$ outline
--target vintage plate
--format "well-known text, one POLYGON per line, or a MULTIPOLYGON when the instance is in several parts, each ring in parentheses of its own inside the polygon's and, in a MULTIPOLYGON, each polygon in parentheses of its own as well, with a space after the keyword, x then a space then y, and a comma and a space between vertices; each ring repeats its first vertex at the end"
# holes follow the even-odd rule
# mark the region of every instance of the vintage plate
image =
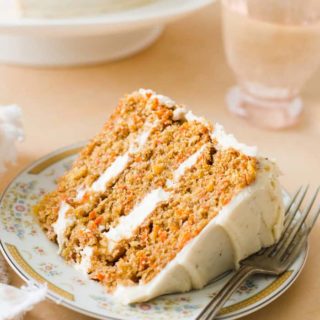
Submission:
MULTIPOLYGON (((1 250, 11 266, 24 280, 39 283, 47 283, 49 298, 71 309, 96 318, 117 320, 132 319, 164 320, 169 319, 193 319, 231 276, 231 272, 201 290, 180 294, 174 294, 161 297, 149 302, 126 306, 113 301, 111 297, 106 294, 104 288, 93 281, 87 279, 80 273, 67 264, 57 255, 57 246, 48 240, 41 229, 32 213, 32 207, 44 193, 55 188, 55 181, 71 164, 81 147, 80 144, 59 150, 37 161, 17 176, 8 187, 2 196, 0 211, 0 224, 1 250)), ((219 319, 235 319, 255 311, 269 303, 285 291, 294 281, 301 271, 307 256, 307 249, 305 249, 288 271, 279 277, 263 276, 256 276, 249 279, 230 299, 222 310, 219 319)))

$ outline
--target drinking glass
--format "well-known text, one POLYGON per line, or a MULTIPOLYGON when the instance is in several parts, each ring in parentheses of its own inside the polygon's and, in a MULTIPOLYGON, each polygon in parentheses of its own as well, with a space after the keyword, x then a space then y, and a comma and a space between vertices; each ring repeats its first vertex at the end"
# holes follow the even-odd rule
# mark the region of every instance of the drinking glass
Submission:
POLYGON ((272 128, 281 128, 293 125, 297 122, 302 110, 302 101, 299 95, 302 87, 309 78, 316 70, 320 63, 320 0, 222 0, 222 12, 225 50, 228 62, 236 77, 239 86, 231 88, 227 95, 227 103, 229 108, 233 113, 245 117, 257 125, 272 128))

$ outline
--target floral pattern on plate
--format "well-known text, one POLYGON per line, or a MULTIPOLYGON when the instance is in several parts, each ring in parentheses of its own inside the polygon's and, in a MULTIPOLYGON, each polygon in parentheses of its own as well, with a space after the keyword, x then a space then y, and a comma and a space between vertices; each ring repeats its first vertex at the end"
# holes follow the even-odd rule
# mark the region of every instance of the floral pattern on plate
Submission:
MULTIPOLYGON (((46 238, 32 212, 32 208, 42 195, 55 187, 56 180, 69 168, 79 149, 80 145, 75 145, 58 151, 38 161, 15 178, 4 193, 1 200, 0 215, 0 224, 1 250, 14 270, 24 279, 41 283, 46 282, 49 290, 48 297, 72 309, 96 318, 124 320, 131 319, 160 320, 173 319, 193 319, 218 291, 231 276, 231 272, 200 290, 182 294, 175 294, 163 296, 149 302, 136 304, 127 306, 113 300, 111 296, 105 293, 105 289, 94 281, 89 280, 57 255, 57 246, 46 238)), ((307 250, 299 257, 288 272, 279 277, 261 276, 255 276, 246 281, 229 300, 221 312, 220 319, 234 319, 250 313, 269 303, 288 288, 296 278, 301 270, 307 255, 307 250)))

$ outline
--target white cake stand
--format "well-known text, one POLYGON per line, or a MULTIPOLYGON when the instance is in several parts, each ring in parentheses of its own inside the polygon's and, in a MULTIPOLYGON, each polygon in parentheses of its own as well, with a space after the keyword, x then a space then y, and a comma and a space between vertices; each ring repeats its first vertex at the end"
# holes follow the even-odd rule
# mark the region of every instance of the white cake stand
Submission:
POLYGON ((138 52, 153 43, 160 35, 166 23, 191 13, 213 2, 215 0, 157 0, 141 8, 93 17, 62 19, 0 19, 0 63, 40 66, 66 66, 94 64, 109 61, 126 57, 138 52))

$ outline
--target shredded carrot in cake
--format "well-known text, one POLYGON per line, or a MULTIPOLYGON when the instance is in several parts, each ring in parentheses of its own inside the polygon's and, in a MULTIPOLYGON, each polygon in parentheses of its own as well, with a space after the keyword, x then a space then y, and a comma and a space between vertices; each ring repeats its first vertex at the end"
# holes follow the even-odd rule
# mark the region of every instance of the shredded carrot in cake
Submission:
MULTIPOLYGON (((173 110, 180 106, 168 106, 157 98, 153 99, 152 94, 148 92, 143 95, 136 92, 121 100, 118 106, 99 134, 84 148, 70 170, 60 179, 56 190, 46 195, 35 207, 40 223, 50 239, 56 241, 57 236, 54 230, 62 200, 70 205, 66 214, 69 218, 73 217, 75 222, 70 224, 64 233, 65 239, 61 254, 65 259, 73 263, 78 263, 82 260, 81 251, 85 246, 93 248, 90 270, 90 277, 103 283, 109 290, 113 290, 118 284, 130 285, 149 282, 193 239, 216 217, 223 206, 227 205, 241 190, 255 181, 258 164, 256 158, 248 156, 234 149, 217 150, 217 143, 210 134, 214 128, 208 124, 182 119, 173 119, 173 110), (120 240, 112 241, 112 231, 143 202, 146 196, 156 189, 162 189, 164 199, 151 208, 142 221, 133 228, 129 234, 125 234, 120 240), (117 175, 106 181, 104 188, 97 192, 90 187, 115 163, 116 159, 127 160, 117 175), (187 166, 178 178, 174 173, 202 147, 202 152, 189 167, 187 166), (82 197, 76 199, 80 188, 86 188, 82 197), (145 128, 151 124, 155 124, 149 132, 145 128)), ((147 205, 143 210, 149 210, 147 205)))

